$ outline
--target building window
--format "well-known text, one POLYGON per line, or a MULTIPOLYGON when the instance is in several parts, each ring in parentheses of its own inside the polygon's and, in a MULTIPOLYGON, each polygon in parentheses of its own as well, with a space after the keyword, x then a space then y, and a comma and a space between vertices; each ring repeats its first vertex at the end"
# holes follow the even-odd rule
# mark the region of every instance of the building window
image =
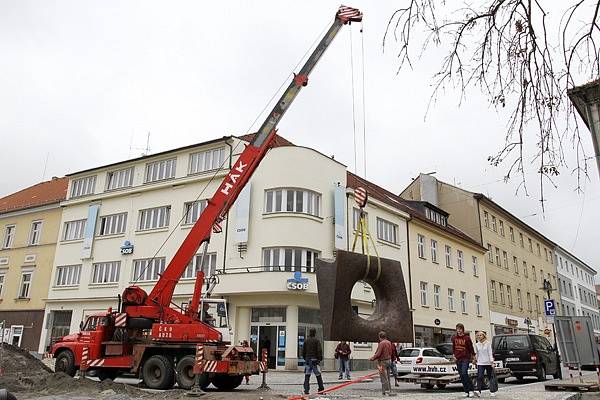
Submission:
POLYGON ((492 216, 492 229, 494 232, 498 232, 497 231, 496 217, 492 216))
POLYGON ((489 228, 490 227, 489 222, 489 215, 487 211, 484 211, 484 224, 486 228, 489 228))
POLYGON ((85 230, 87 221, 84 219, 80 220, 77 220, 65 222, 63 232, 62 240, 65 241, 81 239, 84 237, 85 230))
POLYGON ((118 214, 114 214, 100 217, 99 230, 98 236, 118 234, 124 233, 125 231, 127 220, 127 213, 122 213, 118 214))
POLYGON ((504 285, 503 283, 499 283, 499 285, 500 301, 502 305, 505 305, 504 289, 504 285))
POLYGON ((523 261, 523 269, 524 275, 527 279, 528 275, 528 269, 526 261, 523 261))
POLYGON ((513 227, 511 227, 513 226, 509 227, 510 240, 514 243, 515 242, 514 231, 513 227))
POLYGON ((508 270, 509 269, 508 260, 508 256, 506 251, 503 251, 503 262, 504 268, 508 270))
POLYGON ((29 245, 38 245, 40 241, 41 234, 42 228, 42 221, 35 221, 33 222, 32 222, 29 240, 29 245))
POLYGON ((80 281, 81 268, 81 264, 77 265, 73 265, 59 266, 56 269, 55 286, 59 287, 64 286, 75 286, 79 285, 80 281))
POLYGON ((138 230, 145 230, 163 228, 169 226, 170 214, 171 206, 163 206, 159 207, 141 210, 139 212, 139 217, 138 230))
POLYGON ((472 256, 472 264, 473 276, 478 276, 478 260, 476 256, 472 256))
POLYGON ((189 174, 193 174, 217 169, 221 167, 224 163, 225 151, 225 147, 220 147, 222 148, 208 150, 190 154, 189 174))
POLYGON ((506 294, 507 292, 507 298, 508 306, 511 308, 513 308, 513 303, 512 299, 511 286, 507 285, 506 290, 507 288, 506 294))
POLYGON ((452 268, 451 251, 452 253, 451 246, 447 245, 446 245, 445 246, 445 261, 446 267, 452 268))
POLYGON ((519 309, 521 309, 522 311, 523 307, 522 302, 521 289, 517 289, 517 300, 519 309))
POLYGON ((519 233, 520 245, 523 249, 524 247, 524 238, 522 233, 521 232, 519 233))
POLYGON ((532 265, 531 269, 533 280, 533 281, 537 281, 536 270, 535 271, 535 266, 532 265))
POLYGON ((495 247, 495 258, 497 266, 501 266, 500 255, 500 249, 497 247, 495 247))
POLYGON ((16 225, 7 225, 5 228, 5 233, 4 238, 2 244, 2 248, 11 248, 13 245, 14 238, 16 229, 16 225))
POLYGON ((94 284, 115 283, 119 281, 120 269, 120 261, 114 261, 112 262, 107 262, 97 263, 93 264, 92 271, 92 283, 94 284))
POLYGON ((3 293, 3 289, 5 281, 5 273, 1 273, 0 276, 0 298, 2 297, 3 293))
POLYGON ((441 289, 439 285, 434 285, 434 306, 436 309, 440 309, 441 308, 441 304, 440 297, 441 289))
POLYGON ((466 292, 461 291, 460 293, 461 305, 461 312, 463 313, 467 313, 467 303, 466 292))
POLYGON ((144 281, 153 281, 158 280, 160 274, 164 273, 165 267, 165 257, 157 257, 159 258, 139 259, 133 261, 133 273, 132 280, 133 282, 144 281))
POLYGON ((547 248, 544 248, 545 260, 548 261, 549 261, 548 256, 548 252, 547 248))
POLYGON ((184 205, 184 216, 185 214, 184 224, 193 224, 197 221, 201 214, 207 206, 209 200, 201 200, 190 202, 186 202, 184 205))
POLYGON ((499 227, 500 235, 504 237, 505 235, 504 228, 504 224, 502 220, 499 220, 499 227))
POLYGON ((432 239, 431 240, 431 261, 435 263, 437 263, 437 241, 432 239))
MULTIPOLYGON (((353 208, 353 230, 357 230, 359 226, 360 214, 360 210, 356 208, 353 208)), ((368 223, 368 213, 363 210, 364 220, 365 218, 365 223, 368 223)))
POLYGON ((494 256, 493 255, 492 245, 489 243, 487 244, 488 252, 488 259, 490 263, 493 263, 494 260, 493 259, 494 256))
POLYGON ((449 311, 455 311, 454 300, 454 289, 449 288, 448 291, 448 307, 449 311))
POLYGON ((21 276, 21 280, 19 292, 19 298, 23 299, 31 297, 30 296, 30 291, 33 272, 32 271, 28 271, 26 272, 22 272, 21 276))
POLYGON ((421 305, 423 306, 427 306, 427 282, 420 281, 420 287, 421 305))
POLYGON ((481 316, 482 315, 481 310, 481 304, 480 297, 479 295, 475 295, 475 302, 476 312, 477 316, 481 316))
POLYGON ((129 187, 133 186, 134 167, 124 169, 115 171, 108 172, 107 175, 106 191, 129 187))
POLYGON ((73 198, 89 195, 94 193, 96 180, 96 175, 74 180, 71 182, 71 186, 70 197, 73 198))
POLYGON ((316 192, 308 190, 279 188, 265 191, 265 213, 269 213, 290 212, 307 214, 319 217, 320 215, 320 211, 321 195, 316 192))
POLYGON ((464 272, 464 264, 463 255, 463 251, 459 250, 457 250, 457 263, 458 269, 460 272, 464 272))
POLYGON ((293 272, 297 271, 306 272, 314 272, 315 261, 319 256, 319 252, 312 249, 296 248, 264 248, 262 253, 263 257, 262 263, 266 270, 275 271, 284 271, 293 272))
POLYGON ((536 244, 537 255, 541 257, 541 252, 540 245, 541 244, 537 243, 536 244))
POLYGON ((513 266, 515 274, 519 274, 518 261, 516 256, 513 256, 513 266))
POLYGON ((533 246, 531 238, 528 238, 528 247, 530 252, 533 253, 533 246))
POLYGON ((532 311, 531 296, 531 295, 528 291, 527 293, 527 303, 528 311, 530 312, 532 311))
MULTIPOLYGON (((201 271, 204 273, 205 277, 208 277, 212 275, 216 269, 217 265, 217 253, 206 253, 202 265, 201 271)), ((196 254, 188 265, 186 269, 180 279, 195 279, 196 273, 199 269, 198 267, 200 264, 202 258, 202 254, 196 254)))
POLYGON ((536 307, 536 312, 539 313, 540 311, 540 305, 539 296, 537 295, 535 295, 536 307))
POLYGON ((397 235, 398 229, 398 225, 385 220, 378 217, 377 220, 377 235, 378 239, 388 242, 396 244, 398 243, 398 239, 397 235))
POLYGON ((497 298, 496 283, 493 279, 491 282, 491 295, 492 301, 493 303, 497 303, 497 298))
POLYGON ((171 159, 163 160, 150 163, 146 164, 145 171, 145 183, 149 183, 174 178, 176 170, 176 158, 171 159))
POLYGON ((425 250, 424 247, 425 239, 423 235, 418 234, 417 237, 417 249, 418 257, 424 259, 425 250))

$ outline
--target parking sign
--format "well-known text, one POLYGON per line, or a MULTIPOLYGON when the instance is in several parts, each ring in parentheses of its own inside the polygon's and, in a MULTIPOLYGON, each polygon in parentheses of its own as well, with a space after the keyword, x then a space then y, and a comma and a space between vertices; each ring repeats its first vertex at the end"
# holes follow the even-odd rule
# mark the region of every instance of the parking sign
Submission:
POLYGON ((552 299, 546 299, 548 300, 544 300, 545 310, 545 315, 548 316, 555 316, 556 314, 555 301, 552 299))

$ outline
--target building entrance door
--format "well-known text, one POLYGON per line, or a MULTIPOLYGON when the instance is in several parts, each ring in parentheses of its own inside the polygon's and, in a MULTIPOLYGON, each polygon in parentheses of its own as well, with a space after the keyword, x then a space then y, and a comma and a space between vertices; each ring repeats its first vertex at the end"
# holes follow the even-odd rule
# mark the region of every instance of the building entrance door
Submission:
POLYGON ((263 349, 267 349, 268 365, 268 369, 280 369, 285 367, 286 325, 271 325, 269 322, 264 324, 256 325, 251 325, 251 345, 260 359, 263 349))

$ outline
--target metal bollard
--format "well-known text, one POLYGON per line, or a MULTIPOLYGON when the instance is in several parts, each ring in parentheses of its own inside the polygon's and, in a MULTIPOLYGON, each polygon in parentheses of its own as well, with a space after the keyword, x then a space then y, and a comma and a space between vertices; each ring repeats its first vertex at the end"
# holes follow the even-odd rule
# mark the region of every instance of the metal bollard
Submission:
POLYGON ((262 382, 260 386, 256 389, 265 390, 270 390, 270 387, 267 385, 266 378, 268 370, 267 365, 267 349, 262 349, 262 361, 259 362, 260 368, 260 370, 263 376, 262 377, 262 382))
POLYGON ((88 367, 89 352, 89 348, 87 346, 82 348, 82 355, 79 372, 80 377, 85 378, 86 374, 86 371, 88 367))
POLYGON ((199 397, 206 394, 200 387, 200 376, 204 371, 204 348, 203 344, 196 344, 196 351, 195 364, 193 370, 195 376, 194 380, 194 384, 190 390, 184 395, 191 397, 199 397))

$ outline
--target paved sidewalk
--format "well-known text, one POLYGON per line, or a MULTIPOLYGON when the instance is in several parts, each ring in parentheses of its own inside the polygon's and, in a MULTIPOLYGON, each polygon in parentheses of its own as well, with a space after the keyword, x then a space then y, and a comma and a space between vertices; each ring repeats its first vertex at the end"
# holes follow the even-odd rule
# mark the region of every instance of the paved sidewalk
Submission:
MULTIPOLYGON (((555 392, 545 391, 544 382, 538 382, 534 380, 526 380, 522 383, 518 382, 513 378, 509 378, 506 383, 501 384, 496 398, 507 400, 525 399, 530 400, 564 400, 578 398, 579 394, 568 392, 555 392)), ((420 388, 420 385, 409 383, 401 383, 399 387, 391 388, 398 398, 412 398, 422 400, 437 399, 435 400, 458 399, 462 398, 462 387, 458 385, 451 385, 442 390, 438 389, 428 390, 420 388)), ((353 399, 370 400, 390 398, 381 396, 381 387, 378 376, 372 381, 353 384, 339 390, 322 395, 319 399, 353 399)), ((275 371, 268 374, 267 381, 273 392, 279 393, 287 396, 300 395, 302 391, 303 374, 292 372, 279 372, 275 371)), ((326 388, 345 382, 337 379, 337 373, 327 372, 323 374, 326 388)), ((354 378, 368 374, 367 370, 354 373, 354 378)), ((311 390, 316 391, 316 379, 311 377, 311 390)), ((254 376, 250 384, 257 385, 261 381, 254 376)), ((483 391, 482 398, 489 398, 489 392, 483 391)))

